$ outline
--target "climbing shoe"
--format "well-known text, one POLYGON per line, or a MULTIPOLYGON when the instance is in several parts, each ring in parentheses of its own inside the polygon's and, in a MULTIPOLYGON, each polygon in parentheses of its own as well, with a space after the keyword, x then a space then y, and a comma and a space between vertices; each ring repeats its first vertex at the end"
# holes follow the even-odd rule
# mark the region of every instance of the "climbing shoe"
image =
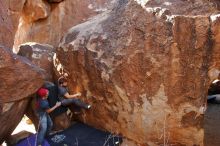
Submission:
POLYGON ((90 109, 91 107, 91 105, 87 105, 87 109, 90 109))

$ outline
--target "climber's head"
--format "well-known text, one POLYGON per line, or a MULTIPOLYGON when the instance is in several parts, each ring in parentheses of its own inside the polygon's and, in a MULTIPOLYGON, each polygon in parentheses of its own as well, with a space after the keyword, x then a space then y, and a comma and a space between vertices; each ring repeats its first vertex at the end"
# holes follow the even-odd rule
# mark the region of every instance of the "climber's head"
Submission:
POLYGON ((58 80, 60 81, 58 81, 60 86, 66 87, 68 83, 67 84, 67 79, 63 77, 58 80))
POLYGON ((49 90, 48 90, 44 88, 40 88, 37 92, 37 93, 39 96, 40 97, 44 99, 48 97, 49 94, 49 90))

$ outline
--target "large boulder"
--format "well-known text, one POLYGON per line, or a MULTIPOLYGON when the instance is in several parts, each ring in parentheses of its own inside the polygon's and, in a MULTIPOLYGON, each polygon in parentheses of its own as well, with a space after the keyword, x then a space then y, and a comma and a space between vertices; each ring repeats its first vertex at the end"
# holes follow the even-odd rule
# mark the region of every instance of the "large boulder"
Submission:
POLYGON ((76 25, 85 21, 92 16, 96 15, 106 10, 113 0, 85 0, 81 1, 69 0, 65 0, 61 2, 61 0, 27 0, 23 9, 22 17, 20 18, 20 22, 17 33, 16 32, 14 47, 17 53, 19 45, 28 42, 36 42, 44 44, 48 44, 57 47, 61 38, 66 32, 70 28, 75 25, 76 25))
MULTIPOLYGON (((86 101, 91 103, 93 108, 81 117, 82 121, 96 127, 105 129, 116 133, 120 133, 126 137, 140 144, 153 146, 162 144, 183 145, 191 146, 194 145, 203 145, 204 130, 203 129, 203 116, 208 88, 213 77, 208 73, 214 68, 210 66, 219 61, 219 52, 213 60, 212 57, 217 50, 219 25, 210 19, 215 15, 216 21, 219 19, 215 14, 219 12, 217 4, 207 0, 181 1, 157 1, 123 0, 111 11, 107 11, 86 22, 71 28, 68 33, 64 36, 57 51, 58 58, 66 71, 69 73, 69 80, 71 92, 81 91, 86 101), (194 8, 200 11, 194 11, 194 8)), ((220 69, 219 64, 215 66, 216 71, 220 69)))
POLYGON ((8 136, 9 136, 14 129, 20 121, 27 107, 29 101, 28 97, 34 93, 35 93, 38 88, 42 86, 43 82, 42 70, 33 65, 30 61, 24 58, 12 53, 12 51, 1 46, 0 49, 0 77, 1 81, 0 94, 0 126, 2 127, 0 130, 0 143, 8 136))
POLYGON ((43 79, 42 72, 44 71, 35 66, 28 60, 25 58, 12 53, 11 51, 3 47, 0 47, 0 59, 1 57, 0 64, 0 76, 1 80, 0 97, 0 103, 4 103, 8 102, 17 101, 26 97, 27 97, 35 92, 43 83, 43 79))

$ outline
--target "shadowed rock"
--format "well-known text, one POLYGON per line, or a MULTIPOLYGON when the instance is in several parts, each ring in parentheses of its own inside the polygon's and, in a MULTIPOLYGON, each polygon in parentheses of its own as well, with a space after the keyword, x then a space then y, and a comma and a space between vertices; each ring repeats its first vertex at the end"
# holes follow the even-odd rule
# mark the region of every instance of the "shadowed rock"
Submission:
POLYGON ((0 106, 0 116, 1 114, 0 120, 1 124, 0 122, 1 127, 0 132, 0 143, 1 143, 9 137, 18 124, 21 120, 23 116, 27 106, 28 106, 28 102, 29 100, 30 99, 26 98, 25 99, 13 102, 5 103, 1 103, 0 106))

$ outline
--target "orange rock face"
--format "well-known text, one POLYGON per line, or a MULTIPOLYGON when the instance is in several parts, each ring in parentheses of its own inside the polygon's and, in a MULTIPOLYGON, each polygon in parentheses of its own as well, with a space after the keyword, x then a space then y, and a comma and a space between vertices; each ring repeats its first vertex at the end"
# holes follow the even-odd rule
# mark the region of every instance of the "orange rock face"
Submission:
POLYGON ((108 5, 114 0, 85 0, 81 1, 65 0, 64 1, 60 0, 50 0, 46 1, 42 0, 27 0, 24 6, 23 11, 18 30, 16 34, 14 46, 17 52, 18 50, 18 46, 23 43, 30 42, 36 42, 44 44, 49 44, 57 47, 61 38, 67 31, 71 27, 87 20, 88 18, 106 10, 108 5))
POLYGON ((7 11, 7 7, 5 3, 3 2, 5 1, 1 1, 0 4, 0 18, 1 16, 0 23, 0 34, 4 34, 4 38, 3 35, 0 37, 0 44, 4 44, 5 46, 10 47, 13 45, 13 36, 14 38, 12 31, 13 31, 13 27, 12 22, 10 16, 8 16, 6 9, 7 11))
POLYGON ((107 11, 85 22, 70 29, 68 33, 64 36, 57 51, 58 57, 64 68, 69 74, 70 87, 73 92, 82 91, 85 100, 93 105, 91 111, 87 111, 80 119, 84 122, 97 127, 109 130, 116 133, 120 133, 126 137, 135 141, 140 144, 153 146, 162 144, 185 145, 189 146, 196 145, 202 146, 204 133, 203 126, 203 111, 209 84, 215 78, 214 74, 220 70, 219 64, 214 64, 219 62, 219 51, 218 43, 219 29, 219 19, 216 13, 219 12, 217 3, 206 1, 195 0, 194 2, 188 1, 158 1, 158 3, 151 1, 130 0, 126 1, 119 1, 118 5, 111 11, 107 11), (175 9, 171 6, 176 6, 175 9))
POLYGON ((42 0, 26 0, 26 2, 23 9, 23 14, 25 21, 30 22, 30 23, 38 20, 43 19, 48 17, 50 13, 50 5, 46 2, 42 0))
POLYGON ((25 2, 25 0, 3 0, 5 1, 0 1, 0 17, 1 15, 0 24, 0 32, 1 36, 0 39, 0 44, 5 46, 9 48, 12 48, 14 42, 14 38, 19 22, 19 20, 23 6, 25 2))

